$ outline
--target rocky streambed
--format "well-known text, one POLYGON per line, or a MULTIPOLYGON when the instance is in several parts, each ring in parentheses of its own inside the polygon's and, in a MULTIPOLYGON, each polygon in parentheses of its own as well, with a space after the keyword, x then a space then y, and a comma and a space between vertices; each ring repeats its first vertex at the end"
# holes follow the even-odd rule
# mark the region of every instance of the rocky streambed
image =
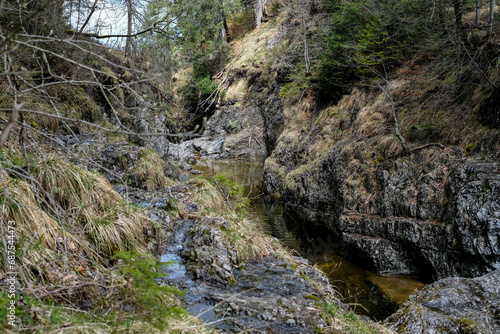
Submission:
MULTIPOLYGON (((231 222, 223 218, 202 216, 183 219, 173 219, 167 214, 169 198, 173 195, 187 191, 186 184, 170 191, 138 194, 131 193, 129 197, 149 211, 152 218, 156 220, 166 231, 160 250, 160 261, 171 262, 162 269, 166 275, 159 283, 177 286, 185 292, 185 307, 222 333, 238 333, 243 331, 251 333, 313 333, 328 325, 318 304, 335 301, 341 307, 329 282, 322 272, 310 265, 306 259, 281 253, 269 254, 244 261, 238 258, 236 250, 228 246, 225 237, 229 231, 231 222)), ((194 204, 190 209, 194 214, 197 210, 194 204)))

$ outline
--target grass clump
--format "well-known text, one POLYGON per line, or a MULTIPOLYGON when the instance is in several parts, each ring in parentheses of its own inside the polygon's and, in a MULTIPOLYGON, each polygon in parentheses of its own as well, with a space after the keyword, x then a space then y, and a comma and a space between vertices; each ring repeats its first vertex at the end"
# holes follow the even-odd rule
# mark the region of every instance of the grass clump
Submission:
POLYGON ((145 188, 149 191, 161 190, 173 185, 174 181, 165 176, 164 167, 165 167, 165 163, 159 156, 156 150, 144 148, 141 151, 141 157, 137 165, 134 169, 135 182, 140 188, 145 188))
MULTIPOLYGON (((147 219, 133 208, 127 205, 123 198, 113 189, 109 182, 97 173, 89 171, 67 162, 55 155, 50 154, 39 160, 32 170, 33 175, 40 185, 42 193, 47 194, 42 208, 56 216, 61 208, 68 216, 68 223, 73 222, 72 227, 83 231, 96 253, 110 257, 114 252, 124 249, 134 249, 145 251, 146 245, 143 227, 148 225, 147 219)), ((149 225, 153 229, 153 225, 149 225)))
POLYGON ((228 209, 228 205, 225 199, 221 193, 213 183, 208 180, 204 178, 197 178, 189 181, 189 185, 192 190, 192 199, 198 206, 199 211, 212 212, 222 212, 228 209))
MULTIPOLYGON (((12 161, 4 160, 2 164, 10 174, 4 170, 0 171, 0 200, 1 218, 5 221, 16 221, 17 262, 22 264, 20 270, 26 279, 36 284, 62 284, 64 278, 93 266, 103 268, 109 264, 109 259, 116 251, 134 249, 145 254, 149 241, 152 246, 158 232, 156 226, 136 209, 128 205, 125 201, 102 176, 72 164, 51 153, 43 157, 34 157, 29 177, 17 171, 12 161)), ((0 272, 7 272, 6 264, 4 260, 0 266, 0 272)))
POLYGON ((215 186, 226 201, 231 207, 233 209, 238 212, 243 209, 249 205, 249 200, 244 194, 245 188, 241 185, 227 177, 221 174, 217 174, 212 177, 208 180, 215 186))
MULTIPOLYGON (((62 267, 64 262, 71 266, 78 266, 80 252, 85 251, 89 254, 99 256, 92 248, 87 240, 68 230, 39 206, 36 196, 29 183, 9 177, 4 171, 0 171, 0 181, 2 185, 0 189, 0 201, 1 217, 3 221, 15 221, 17 241, 16 254, 16 263, 22 263, 22 271, 28 279, 44 282, 55 282, 63 278, 62 274, 58 268, 62 267)), ((2 262, 0 266, 0 272, 7 272, 5 255, 2 251, 2 262)))
POLYGON ((198 211, 204 216, 215 215, 219 217, 223 217, 226 224, 219 226, 224 233, 224 243, 228 249, 232 249, 236 252, 237 262, 242 263, 248 260, 271 255, 275 255, 279 257, 284 257, 288 254, 282 247, 277 240, 263 233, 258 225, 247 218, 245 208, 249 203, 249 199, 244 196, 244 187, 223 175, 217 174, 209 178, 202 177, 190 180, 188 184, 190 191, 192 201, 196 203, 198 207, 198 211))

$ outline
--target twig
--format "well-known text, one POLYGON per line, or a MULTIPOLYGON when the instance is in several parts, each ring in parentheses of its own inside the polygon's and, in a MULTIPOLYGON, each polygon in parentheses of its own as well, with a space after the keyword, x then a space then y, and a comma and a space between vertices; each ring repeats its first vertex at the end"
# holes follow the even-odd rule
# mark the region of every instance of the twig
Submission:
POLYGON ((476 68, 479 72, 487 81, 493 88, 498 88, 486 75, 481 69, 479 66, 470 54, 465 46, 463 41, 461 41, 461 44, 464 50, 476 68))
POLYGON ((123 302, 121 302, 120 307, 119 315, 118 316, 116 326, 113 333, 115 334, 119 331, 118 330, 121 320, 123 312, 123 302))
POLYGON ((125 283, 111 286, 107 286, 100 284, 96 282, 89 282, 78 285, 63 287, 57 289, 40 296, 40 298, 43 298, 51 296, 57 294, 66 290, 83 288, 87 286, 94 285, 98 286, 104 289, 110 289, 123 286, 126 285, 125 283))

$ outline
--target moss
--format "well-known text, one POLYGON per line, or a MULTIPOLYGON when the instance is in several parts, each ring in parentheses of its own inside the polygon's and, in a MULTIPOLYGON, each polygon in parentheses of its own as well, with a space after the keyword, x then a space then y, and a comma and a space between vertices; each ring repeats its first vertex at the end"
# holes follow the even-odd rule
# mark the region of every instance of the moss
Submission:
POLYGON ((319 298, 313 295, 304 295, 303 298, 306 299, 313 300, 319 302, 320 300, 319 298))
POLYGON ((378 168, 378 166, 384 162, 384 157, 381 155, 379 155, 374 161, 374 167, 377 168, 378 168))

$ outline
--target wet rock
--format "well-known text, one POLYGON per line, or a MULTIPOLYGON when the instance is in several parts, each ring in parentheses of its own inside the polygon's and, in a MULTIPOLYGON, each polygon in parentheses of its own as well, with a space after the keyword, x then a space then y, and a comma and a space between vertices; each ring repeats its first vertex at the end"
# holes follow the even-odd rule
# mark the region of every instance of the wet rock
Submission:
MULTIPOLYGON (((493 160, 463 159, 459 156, 447 155, 422 165, 418 161, 418 156, 411 159, 402 158, 381 164, 371 184, 372 193, 363 194, 363 184, 351 175, 357 173, 359 164, 350 163, 334 148, 308 168, 291 163, 297 159, 290 155, 290 151, 281 147, 266 163, 264 178, 268 192, 282 194, 287 207, 309 222, 328 226, 334 235, 342 241, 348 250, 347 256, 356 261, 366 263, 379 273, 417 276, 429 280, 452 276, 476 277, 500 266, 499 242, 500 210, 500 163, 493 160), (287 170, 295 171, 300 166, 300 173, 288 174, 287 170)), ((370 179, 365 173, 364 178, 370 179)))
POLYGON ((499 308, 500 302, 500 269, 475 279, 453 278, 443 279, 425 287, 415 295, 411 296, 409 301, 395 314, 388 319, 393 323, 392 328, 400 333, 498 333, 500 326, 499 308))
POLYGON ((203 136, 210 138, 224 136, 225 140, 222 150, 219 152, 207 154, 203 152, 208 150, 200 146, 199 150, 201 155, 209 158, 212 157, 218 159, 234 159, 250 161, 263 160, 267 153, 266 146, 263 136, 264 122, 261 108, 253 105, 247 105, 243 106, 241 103, 227 107, 218 109, 212 117, 207 122, 203 136))
POLYGON ((186 234, 187 238, 180 253, 186 264, 187 272, 193 274, 192 280, 186 288, 186 307, 206 321, 215 322, 216 329, 222 333, 239 333, 243 331, 253 333, 313 333, 319 328, 323 328, 326 324, 317 305, 317 300, 330 300, 334 293, 326 277, 304 259, 295 256, 293 264, 286 260, 270 256, 244 263, 236 263, 236 254, 223 243, 222 235, 228 223, 224 219, 203 217, 195 222, 186 234))
POLYGON ((183 169, 185 171, 191 171, 193 168, 189 163, 185 162, 181 162, 179 165, 179 167, 183 169))
POLYGON ((225 149, 225 155, 230 158, 233 159, 249 161, 262 161, 266 155, 266 145, 263 139, 263 131, 262 127, 247 127, 241 131, 226 138, 225 149))
POLYGON ((224 219, 211 219, 203 217, 199 220, 195 226, 191 229, 190 233, 192 237, 185 245, 182 254, 183 259, 190 262, 190 268, 194 271, 196 278, 207 280, 211 280, 221 283, 228 283, 234 281, 233 267, 236 263, 236 257, 234 251, 227 249, 224 245, 222 235, 222 231, 219 226, 224 223, 224 219))
MULTIPOLYGON (((216 327, 224 333, 239 333, 243 331, 254 333, 314 333, 316 329, 325 326, 325 322, 320 315, 320 311, 314 300, 303 298, 303 296, 316 295, 320 298, 324 298, 324 293, 319 290, 323 287, 331 292, 328 283, 318 282, 311 279, 311 269, 301 273, 302 266, 294 270, 288 262, 270 256, 260 260, 247 263, 244 269, 234 269, 236 283, 222 287, 209 282, 205 284, 198 284, 189 293, 202 299, 196 299, 195 303, 218 305, 215 311, 214 318, 220 321, 216 327)), ((188 305, 192 299, 187 296, 188 305)))
POLYGON ((194 149, 198 151, 201 156, 205 158, 218 158, 224 151, 224 141, 225 143, 224 137, 220 136, 215 138, 205 137, 197 138, 192 141, 194 149))
POLYGON ((166 152, 167 156, 177 162, 182 163, 186 163, 192 159, 196 159, 195 153, 192 140, 185 141, 178 144, 170 143, 166 152))
POLYGON ((270 88, 270 93, 264 96, 258 104, 259 106, 260 112, 263 118, 263 137, 267 150, 267 155, 271 154, 275 148, 279 137, 285 126, 284 104, 279 95, 281 90, 281 86, 275 85, 270 88))

